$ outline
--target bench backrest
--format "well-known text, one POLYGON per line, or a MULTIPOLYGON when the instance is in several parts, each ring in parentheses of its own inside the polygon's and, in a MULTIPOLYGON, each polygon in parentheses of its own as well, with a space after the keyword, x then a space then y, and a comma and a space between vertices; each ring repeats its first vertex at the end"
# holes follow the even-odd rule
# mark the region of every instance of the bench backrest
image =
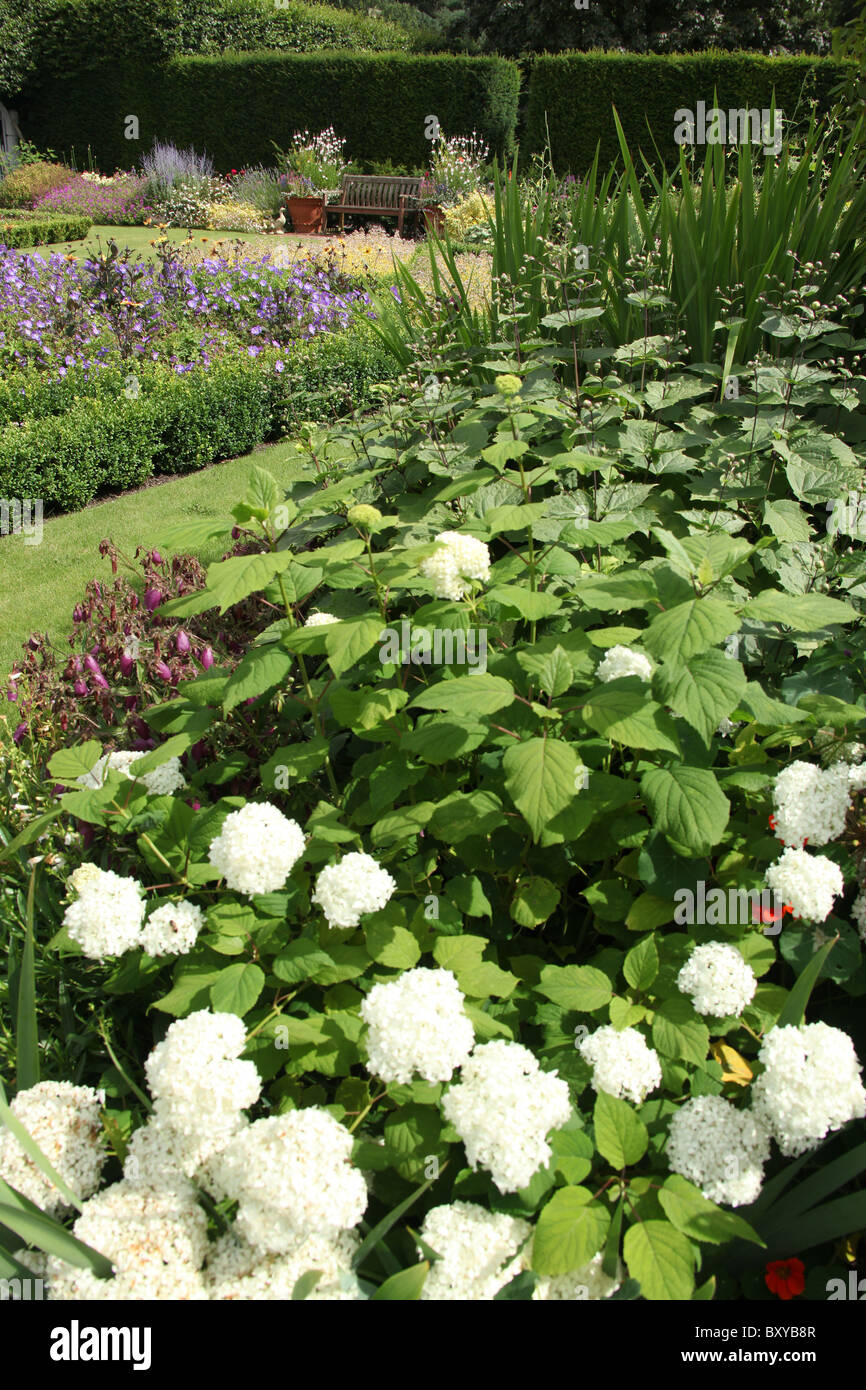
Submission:
POLYGON ((398 209, 401 197, 406 196, 408 203, 419 195, 422 179, 418 177, 403 176, 347 175, 343 178, 341 201, 344 205, 382 209, 398 209))

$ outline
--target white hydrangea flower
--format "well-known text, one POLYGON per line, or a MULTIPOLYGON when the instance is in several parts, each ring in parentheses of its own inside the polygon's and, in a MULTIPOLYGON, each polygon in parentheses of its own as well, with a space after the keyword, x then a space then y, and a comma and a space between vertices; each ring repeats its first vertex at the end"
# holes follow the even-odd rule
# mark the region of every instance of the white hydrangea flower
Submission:
POLYGON ((307 1294, 307 1301, 357 1301, 365 1298, 352 1267, 352 1260, 359 1244, 358 1235, 352 1231, 341 1231, 332 1237, 311 1235, 299 1238, 288 1253, 280 1255, 266 1254, 252 1246, 232 1229, 213 1244, 204 1275, 210 1300, 269 1300, 290 1301, 296 1284, 305 1275, 315 1270, 320 1276, 311 1292, 307 1294))
POLYGON ((740 726, 740 722, 734 721, 727 717, 723 717, 717 727, 717 734, 723 737, 729 737, 733 735, 740 726))
POLYGON ((858 766, 850 766, 847 768, 849 792, 853 794, 861 793, 866 790, 866 764, 858 766))
POLYGON ((130 778, 129 765, 137 757, 144 755, 140 752, 117 751, 117 752, 105 754, 99 758, 90 771, 80 776, 76 779, 79 784, 89 789, 96 789, 103 785, 107 771, 112 770, 118 771, 122 776, 130 778))
MULTIPOLYGON (((97 788, 103 785, 107 770, 115 770, 131 781, 137 778, 133 765, 147 754, 140 751, 117 751, 102 756, 90 771, 76 780, 87 788, 97 788)), ((178 757, 171 757, 158 767, 139 777, 152 795, 169 795, 186 785, 178 757)))
POLYGON ((704 1095, 689 1099, 674 1115, 670 1124, 666 1155, 670 1169, 697 1185, 710 1201, 729 1206, 748 1205, 757 1198, 763 1183, 763 1166, 770 1157, 770 1133, 757 1115, 747 1110, 741 1110, 720 1095, 704 1095))
POLYGON ((145 1069, 151 1093, 155 1098, 165 1094, 180 1080, 184 1085, 191 1065, 204 1067, 223 1060, 233 1060, 239 1057, 245 1045, 246 1032, 243 1020, 234 1014, 199 1010, 171 1024, 163 1040, 155 1046, 145 1062, 145 1069))
POLYGON ((605 1274, 602 1267, 604 1255, 600 1250, 588 1263, 564 1275, 540 1277, 532 1294, 532 1299, 536 1301, 599 1301, 607 1298, 621 1286, 624 1272, 619 1260, 617 1274, 614 1278, 605 1274))
POLYGON ((464 1010, 464 997, 452 972, 444 969, 415 968, 404 972, 396 979, 375 985, 361 1004, 360 1014, 369 1029, 367 1041, 369 1072, 387 1082, 409 1083, 416 1073, 429 1082, 449 1081, 454 1070, 465 1062, 474 1046, 474 1029, 464 1010))
POLYGON ((330 613, 321 611, 323 612, 314 612, 309 615, 304 623, 305 627, 314 627, 332 624, 340 621, 340 619, 330 613))
POLYGON ((432 1265, 421 1293, 421 1301, 491 1301, 500 1290, 525 1268, 526 1260, 522 1250, 531 1236, 532 1227, 524 1220, 501 1213, 491 1212, 476 1203, 457 1201, 431 1209, 426 1215, 419 1236, 441 1257, 432 1265))
POLYGON ((305 842, 304 834, 297 822, 284 816, 278 808, 268 803, 250 803, 228 815, 219 834, 210 844, 209 860, 225 879, 228 888, 250 896, 276 891, 282 887, 293 867, 303 855, 305 842))
POLYGON ((324 1109, 309 1107, 256 1121, 232 1141, 212 1164, 216 1180, 226 1195, 239 1202, 236 1221, 239 1234, 258 1249, 277 1254, 290 1253, 300 1237, 313 1234, 332 1236, 359 1223, 367 1206, 368 1192, 364 1174, 350 1164, 353 1140, 349 1131, 324 1109))
POLYGON ((527 1185, 536 1171, 547 1163, 552 1152, 545 1136, 566 1123, 571 1113, 568 1085, 554 1072, 543 1072, 533 1054, 519 1043, 497 1040, 477 1046, 462 1068, 460 1083, 451 1087, 442 1100, 442 1112, 462 1139, 471 1168, 486 1167, 501 1192, 515 1192, 527 1185))
POLYGON ((373 857, 365 853, 349 852, 338 864, 325 867, 318 875, 312 901, 321 906, 330 927, 348 929, 358 926, 362 915, 380 910, 387 904, 396 888, 396 882, 387 871, 383 869, 373 857))
POLYGON ((858 927, 861 938, 866 942, 866 888, 861 888, 852 905, 851 912, 852 918, 858 927))
POLYGON ((695 1009, 698 1013, 720 1019, 730 1016, 738 1016, 754 996, 758 980, 735 946, 719 942, 713 942, 694 947, 689 959, 677 975, 677 986, 681 992, 690 996, 695 1009))
MULTIPOLYGON (((101 1144, 102 1127, 100 1117, 104 1096, 88 1087, 65 1082, 44 1081, 18 1093, 11 1103, 10 1109, 65 1183, 82 1200, 89 1197, 97 1188, 106 1156, 101 1144)), ((0 1177, 48 1214, 55 1215, 67 1209, 68 1203, 54 1183, 41 1172, 19 1144, 11 1130, 0 1127, 0 1177)))
POLYGON ((152 1050, 145 1063, 145 1073, 154 1102, 154 1118, 159 1125, 172 1132, 172 1143, 185 1172, 190 1176, 224 1146, 247 1123, 242 1111, 254 1104, 261 1092, 261 1079, 253 1062, 239 1059, 246 1040, 245 1023, 234 1014, 199 1011, 171 1024, 164 1039, 152 1050))
POLYGON ((618 1030, 611 1025, 602 1025, 580 1044, 581 1055, 593 1068, 592 1085, 596 1091, 601 1091, 642 1104, 647 1095, 661 1084, 662 1076, 658 1055, 638 1030, 630 1027, 618 1030))
POLYGON ((788 847, 783 852, 779 860, 768 868, 765 875, 767 885, 785 905, 790 906, 794 916, 812 921, 824 921, 832 911, 835 898, 843 893, 844 882, 841 870, 834 862, 822 855, 812 855, 807 850, 788 847))
POLYGON ((784 845, 802 847, 807 839, 813 845, 823 845, 839 838, 844 830, 849 801, 848 766, 838 762, 826 769, 801 761, 795 761, 777 775, 773 788, 775 833, 784 845))
POLYGON ((71 873, 68 882, 77 894, 81 893, 85 887, 99 882, 104 871, 94 864, 86 861, 71 873))
POLYGON ((826 755, 826 760, 829 764, 840 762, 851 764, 863 763, 866 747, 863 743, 853 741, 840 744, 836 740, 836 734, 831 728, 818 730, 814 737, 815 747, 822 751, 829 747, 829 751, 826 755))
POLYGON ((596 680, 606 683, 624 677, 633 675, 648 683, 653 673, 653 665, 646 656, 622 645, 615 645, 608 650, 596 669, 596 680))
POLYGON ((190 1175, 185 1171, 186 1152, 183 1141, 166 1123, 151 1115, 146 1124, 133 1133, 129 1142, 123 1168, 124 1179, 131 1185, 147 1187, 156 1190, 166 1187, 174 1188, 190 1175))
POLYGON ((470 590, 472 580, 487 582, 490 577, 490 558, 488 546, 476 538, 451 531, 439 533, 435 538, 438 548, 432 556, 422 561, 419 568, 422 575, 432 582, 436 597, 457 600, 462 599, 470 590))
POLYGON ((147 787, 149 792, 154 795, 171 795, 176 791, 186 786, 186 781, 181 770, 179 757, 172 757, 149 772, 142 774, 141 779, 147 787))
POLYGON ((204 914, 198 906, 185 900, 177 903, 167 903, 150 914, 142 930, 141 946, 148 955, 155 958, 164 955, 179 955, 188 953, 194 945, 198 935, 204 924, 204 914))
POLYGON ((119 955, 141 944, 141 926, 146 908, 141 884, 136 880, 90 866, 92 871, 86 876, 74 874, 75 883, 83 883, 75 900, 66 908, 63 921, 71 940, 80 946, 84 954, 90 958, 100 960, 108 956, 119 955))
POLYGON ((795 1157, 812 1149, 831 1131, 838 1129, 852 1119, 866 1116, 866 1098, 858 1061, 851 1038, 844 1031, 819 1023, 776 1027, 765 1035, 758 1057, 765 1070, 751 1088, 753 1110, 775 1137, 783 1154, 795 1157))
POLYGON ((115 1267, 115 1278, 101 1281, 91 1271, 75 1267, 52 1255, 48 1263, 49 1297, 55 1300, 133 1300, 202 1301, 208 1297, 200 1271, 207 1249, 207 1215, 197 1203, 194 1189, 187 1183, 155 1191, 120 1181, 89 1200, 73 1226, 74 1235, 106 1256, 115 1267))
POLYGON ((590 777, 590 769, 584 765, 580 765, 575 771, 574 778, 574 788, 576 793, 586 790, 588 788, 590 777))

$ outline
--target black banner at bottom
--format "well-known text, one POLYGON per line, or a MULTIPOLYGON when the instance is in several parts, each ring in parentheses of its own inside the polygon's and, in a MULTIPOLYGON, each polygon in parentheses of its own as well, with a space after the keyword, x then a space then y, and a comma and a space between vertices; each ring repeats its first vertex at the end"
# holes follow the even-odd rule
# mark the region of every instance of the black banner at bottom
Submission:
POLYGON ((860 1302, 858 1297, 814 1301, 665 1303, 606 1300, 572 1313, 532 1307, 521 1330, 515 1320, 516 1308, 491 1310, 489 1323, 478 1324, 479 1310, 473 1307, 471 1328, 459 1304, 420 1303, 380 1322, 375 1309, 372 1323, 363 1303, 341 1302, 338 1308, 312 1300, 283 1304, 245 1302, 201 1303, 69 1303, 9 1300, 0 1302, 0 1335, 5 1350, 26 1348, 28 1364, 48 1383, 61 1382, 71 1371, 106 1366, 113 1373, 217 1372, 224 1378, 238 1368, 253 1375, 285 1354, 287 1373, 296 1357, 314 1358, 320 1366, 355 1365, 384 1356, 393 1368, 403 1343, 416 1352, 430 1338, 444 1351, 451 1330, 461 1334, 462 1382, 471 1374, 473 1360, 487 1380, 499 1350, 512 1357, 517 1337, 526 1336, 528 1346, 547 1346, 549 1338, 566 1337, 576 1372, 588 1356, 638 1364, 661 1374, 674 1367, 699 1369, 760 1366, 764 1371, 802 1367, 825 1376, 846 1369, 859 1353, 864 1329, 860 1313, 844 1304, 860 1302))

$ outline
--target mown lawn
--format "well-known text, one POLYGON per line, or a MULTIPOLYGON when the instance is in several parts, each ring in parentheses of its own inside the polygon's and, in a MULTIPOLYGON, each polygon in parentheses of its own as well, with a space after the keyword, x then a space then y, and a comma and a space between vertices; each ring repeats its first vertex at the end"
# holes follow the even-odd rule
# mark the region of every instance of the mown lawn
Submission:
MULTIPOLYGON (((357 231, 341 236, 335 228, 326 236, 302 236, 294 234, 264 235, 248 233, 193 231, 193 254, 198 261, 218 246, 228 259, 233 259, 237 241, 249 247, 252 255, 270 254, 277 264, 288 264, 312 252, 331 255, 340 267, 352 273, 371 272, 385 276, 390 275, 394 253, 401 260, 427 265, 424 243, 390 236, 381 227, 371 226, 367 232, 357 231)), ((94 225, 85 239, 35 248, 37 254, 46 255, 53 252, 73 255, 80 261, 106 249, 109 239, 113 237, 121 249, 128 248, 144 259, 156 260, 153 243, 161 233, 155 227, 94 225)), ((164 233, 175 246, 184 243, 189 234, 185 229, 169 228, 164 233)))
MULTIPOLYGON (((129 247, 147 259, 155 259, 152 242, 160 233, 155 227, 139 226, 108 226, 93 224, 86 238, 76 241, 53 244, 47 247, 34 248, 40 254, 51 252, 71 253, 80 259, 85 259, 106 246, 108 239, 113 236, 121 247, 129 247)), ((227 242, 242 241, 262 253, 288 247, 321 244, 325 239, 315 236, 275 235, 235 232, 193 231, 194 243, 206 251, 221 241, 227 242)), ((164 233, 175 245, 187 240, 188 230, 179 228, 170 228, 164 233)))
MULTIPOLYGON (((0 536, 0 674, 5 676, 32 630, 47 632, 53 641, 62 643, 72 626, 71 612, 90 578, 111 579, 110 564, 97 553, 101 539, 110 538, 131 559, 138 544, 161 548, 164 554, 174 553, 161 536, 168 528, 190 520, 223 519, 244 494, 252 462, 267 468, 280 480, 289 480, 298 456, 292 441, 282 441, 251 454, 88 507, 81 511, 44 520, 42 544, 28 546, 21 535, 0 536)), ((196 552, 205 562, 219 557, 220 543, 196 552)))

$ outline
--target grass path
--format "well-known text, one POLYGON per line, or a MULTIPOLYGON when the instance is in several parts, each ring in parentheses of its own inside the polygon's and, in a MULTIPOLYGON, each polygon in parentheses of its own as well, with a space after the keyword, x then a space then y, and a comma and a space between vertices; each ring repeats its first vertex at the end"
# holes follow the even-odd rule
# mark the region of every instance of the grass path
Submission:
MULTIPOLYGON (((237 242, 242 242, 252 256, 270 254, 275 265, 288 265, 314 251, 323 257, 330 252, 340 267, 354 273, 369 271, 389 276, 392 265, 392 252, 401 260, 423 259, 423 243, 386 235, 382 228, 373 228, 367 236, 362 232, 348 233, 343 237, 333 228, 327 236, 287 234, 273 235, 193 230, 192 252, 196 261, 204 259, 216 248, 231 261, 234 257, 237 242)), ((107 249, 109 238, 114 238, 121 249, 128 248, 143 259, 153 261, 157 258, 152 244, 160 234, 156 227, 94 225, 85 239, 34 248, 36 254, 45 255, 56 252, 83 260, 107 249)), ((185 243, 189 234, 186 229, 168 228, 164 233, 175 246, 185 243)))
MULTIPOLYGON (((131 559, 138 544, 160 548, 166 555, 174 552, 163 543, 160 532, 185 521, 223 519, 244 494, 253 462, 267 468, 279 480, 288 482, 295 469, 297 454, 292 441, 283 441, 242 457, 88 507, 82 511, 44 520, 42 544, 25 545, 23 535, 0 536, 0 675, 5 676, 21 649, 21 644, 33 630, 46 631, 54 642, 62 643, 72 627, 71 613, 89 579, 112 580, 110 564, 97 553, 101 539, 110 538, 131 559)), ((223 548, 218 544, 197 552, 204 562, 217 558, 223 548)))

